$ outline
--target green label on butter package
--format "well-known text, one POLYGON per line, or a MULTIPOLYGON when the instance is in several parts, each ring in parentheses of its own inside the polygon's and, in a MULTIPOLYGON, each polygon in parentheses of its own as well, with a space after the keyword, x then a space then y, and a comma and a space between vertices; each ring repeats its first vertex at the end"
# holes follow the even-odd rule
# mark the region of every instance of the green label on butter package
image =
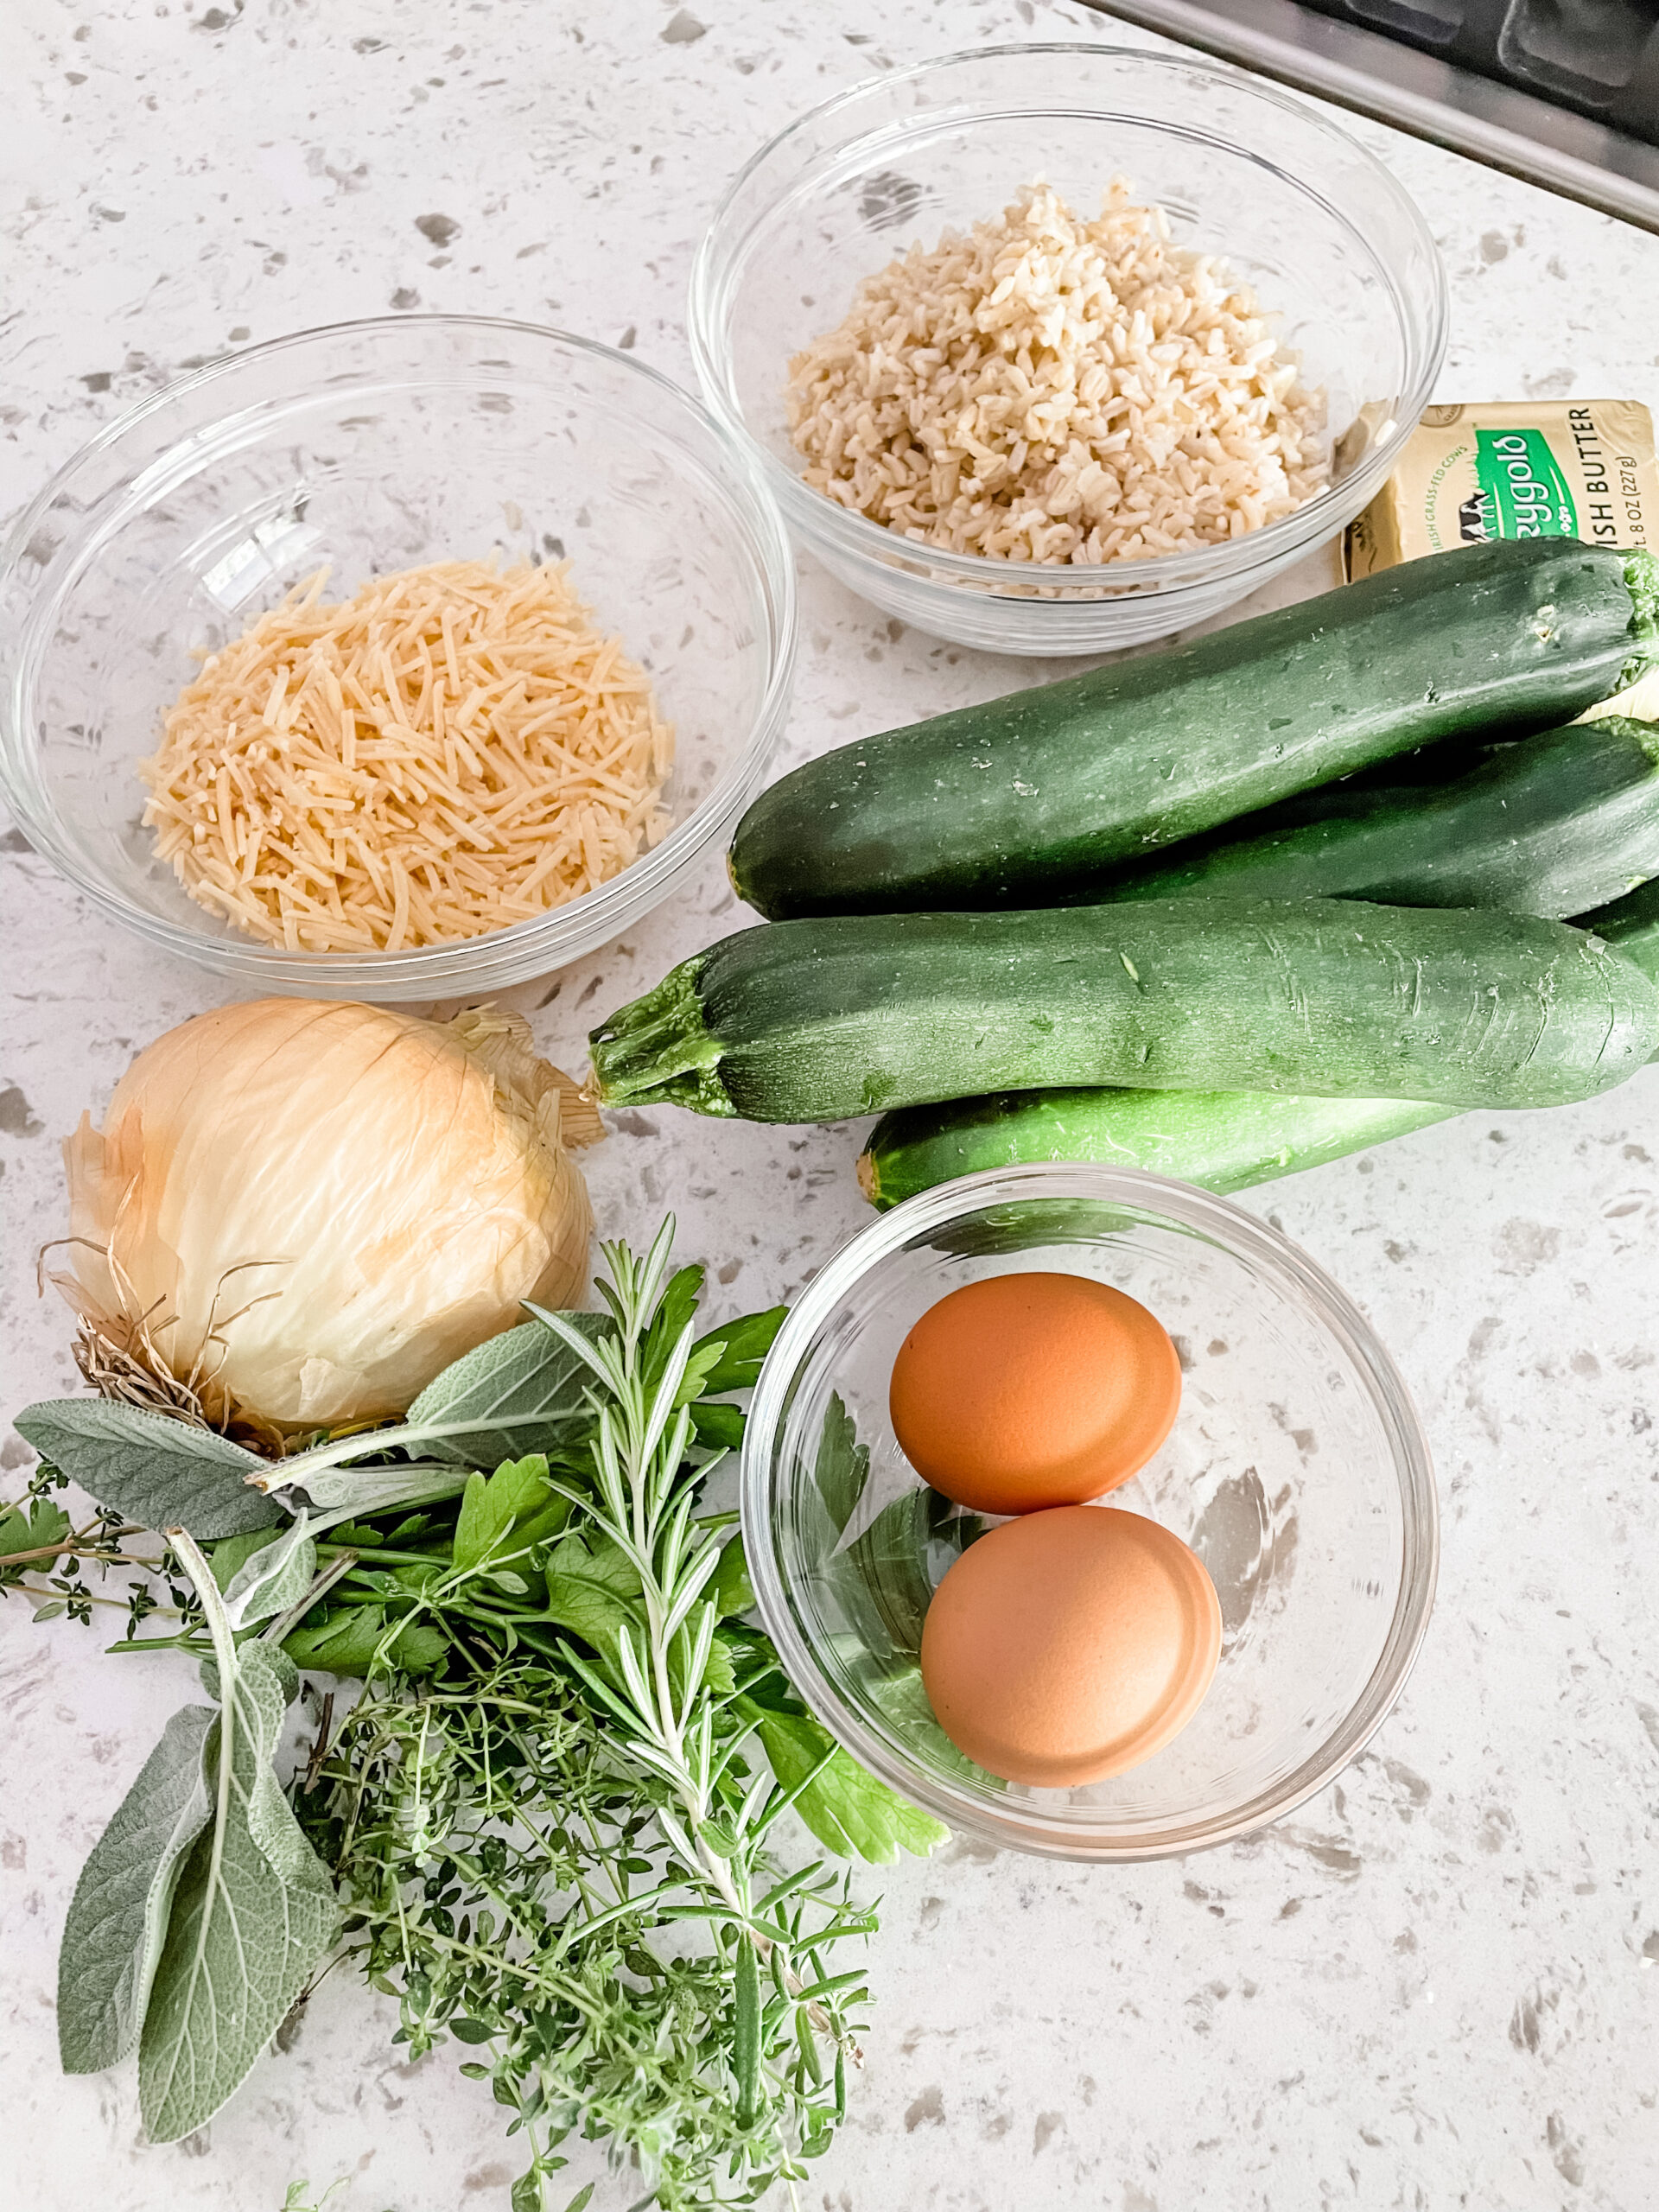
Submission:
POLYGON ((1488 539, 1571 535, 1590 543, 1630 548, 1659 546, 1659 476, 1651 416, 1639 402, 1567 400, 1431 405, 1408 441, 1394 474, 1347 534, 1348 573, 1355 578, 1440 550, 1488 539))
POLYGON ((1477 489, 1459 510, 1459 535, 1464 540, 1580 535, 1578 517, 1570 490, 1543 434, 1534 429, 1500 430, 1480 429, 1476 433, 1475 471, 1477 489))

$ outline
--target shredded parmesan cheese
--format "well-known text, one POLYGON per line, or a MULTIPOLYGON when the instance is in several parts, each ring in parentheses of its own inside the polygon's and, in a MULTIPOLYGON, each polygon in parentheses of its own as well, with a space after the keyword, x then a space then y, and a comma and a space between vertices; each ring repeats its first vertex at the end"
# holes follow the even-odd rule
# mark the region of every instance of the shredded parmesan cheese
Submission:
POLYGON ((323 603, 321 571, 205 664, 168 714, 160 751, 139 767, 150 795, 143 817, 189 897, 251 935, 296 951, 398 950, 496 931, 580 897, 620 873, 664 835, 670 819, 661 795, 672 759, 673 730, 658 716, 648 679, 569 588, 566 564, 499 571, 481 563, 435 564, 375 579, 343 603, 323 603))

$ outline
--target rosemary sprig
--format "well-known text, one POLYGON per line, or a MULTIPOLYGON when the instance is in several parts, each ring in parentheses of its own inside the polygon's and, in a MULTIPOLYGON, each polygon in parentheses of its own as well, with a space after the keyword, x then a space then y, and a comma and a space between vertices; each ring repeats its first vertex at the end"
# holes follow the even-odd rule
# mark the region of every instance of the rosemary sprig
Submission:
MULTIPOLYGON (((569 1657, 595 1698, 616 1717, 632 1758, 670 1784, 677 1809, 658 1813, 664 1833, 688 1871, 711 1882, 763 1958, 769 1958, 776 1938, 753 1923, 752 1901, 732 1847, 734 1829, 717 1821, 716 1789, 747 1732, 725 1728, 717 1756, 716 1731, 726 1702, 707 1686, 719 1607, 703 1596, 721 1550, 721 1532, 693 1533, 690 1517, 701 1481, 725 1453, 709 1452, 691 1480, 679 1480, 693 1436, 688 1398, 696 1395, 696 1379, 686 1374, 696 1327, 689 1319, 676 1341, 646 1345, 672 1243, 671 1218, 642 1264, 620 1243, 603 1248, 613 1281, 599 1286, 618 1323, 616 1336, 589 1344, 557 1313, 539 1314, 596 1376, 595 1491, 563 1492, 635 1571, 645 1618, 640 1633, 626 1624, 618 1630, 615 1656, 620 1686, 572 1651, 569 1657)), ((742 1827, 764 1831, 771 1780, 763 1773, 739 1809, 742 1827)))

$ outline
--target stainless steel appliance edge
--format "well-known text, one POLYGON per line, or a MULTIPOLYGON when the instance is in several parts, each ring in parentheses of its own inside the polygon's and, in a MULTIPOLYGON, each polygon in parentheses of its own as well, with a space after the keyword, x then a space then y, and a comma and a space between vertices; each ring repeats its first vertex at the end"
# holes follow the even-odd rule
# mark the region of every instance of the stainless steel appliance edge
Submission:
POLYGON ((1377 34, 1302 9, 1288 0, 1084 0, 1094 11, 1147 29, 1462 154, 1659 235, 1659 150, 1612 129, 1377 34))

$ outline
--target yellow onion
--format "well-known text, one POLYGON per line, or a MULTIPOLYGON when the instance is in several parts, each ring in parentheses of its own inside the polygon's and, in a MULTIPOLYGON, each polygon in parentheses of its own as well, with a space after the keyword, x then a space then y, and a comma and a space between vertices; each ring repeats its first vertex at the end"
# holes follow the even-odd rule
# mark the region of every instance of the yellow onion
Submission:
POLYGON ((71 1206, 70 1274, 56 1279, 89 1328, 121 1361, 168 1372, 215 1422, 289 1431, 399 1414, 443 1366, 521 1319, 520 1300, 570 1306, 584 1288, 592 1217, 587 1190, 568 1148, 603 1134, 596 1113, 571 1080, 536 1055, 522 1018, 483 1009, 442 1024, 366 1005, 272 999, 222 1007, 181 1024, 143 1051, 117 1086, 101 1133, 86 1116, 64 1147, 71 1206))

